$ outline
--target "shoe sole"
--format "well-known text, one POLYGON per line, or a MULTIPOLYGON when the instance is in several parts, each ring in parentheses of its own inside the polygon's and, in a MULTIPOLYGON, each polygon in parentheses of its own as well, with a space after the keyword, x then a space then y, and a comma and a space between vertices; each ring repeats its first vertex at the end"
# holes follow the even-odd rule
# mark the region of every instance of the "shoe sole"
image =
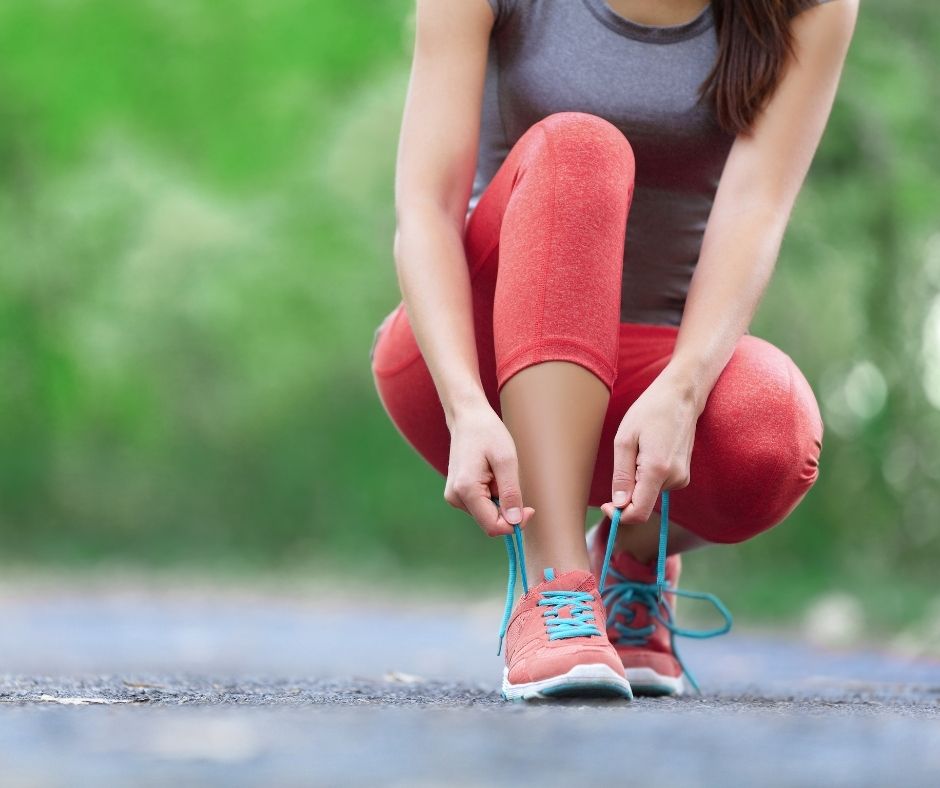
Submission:
POLYGON ((587 664, 576 666, 564 674, 533 682, 513 684, 508 681, 508 668, 504 668, 502 688, 502 697, 506 700, 527 700, 575 697, 633 699, 633 693, 629 681, 605 664, 587 664))
POLYGON ((626 668, 625 673, 635 695, 654 696, 677 696, 685 694, 686 689, 683 677, 675 677, 661 674, 650 668, 626 668))

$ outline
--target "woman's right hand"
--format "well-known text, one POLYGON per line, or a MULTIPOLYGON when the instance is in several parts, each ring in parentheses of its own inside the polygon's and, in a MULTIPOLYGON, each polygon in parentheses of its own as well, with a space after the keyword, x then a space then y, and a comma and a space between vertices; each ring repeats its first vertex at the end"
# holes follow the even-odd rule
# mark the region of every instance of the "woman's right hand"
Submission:
POLYGON ((489 537, 513 534, 513 523, 524 527, 534 513, 533 507, 523 507, 516 449, 512 436, 495 411, 488 405, 454 416, 450 429, 451 435, 448 474, 443 497, 451 505, 469 513, 489 537), (500 503, 498 509, 491 496, 498 496, 500 503))

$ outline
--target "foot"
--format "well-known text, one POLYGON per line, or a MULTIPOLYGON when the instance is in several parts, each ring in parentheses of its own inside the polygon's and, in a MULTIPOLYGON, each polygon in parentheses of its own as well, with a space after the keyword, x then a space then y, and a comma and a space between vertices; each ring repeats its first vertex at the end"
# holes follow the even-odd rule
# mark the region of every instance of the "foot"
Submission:
POLYGON ((519 600, 506 630, 506 664, 502 688, 503 697, 508 700, 567 697, 597 697, 632 698, 632 692, 620 658, 607 636, 605 612, 594 575, 581 569, 555 574, 553 570, 546 568, 543 582, 529 590, 519 600))
MULTIPOLYGON (((626 677, 637 695, 681 695, 685 690, 684 671, 673 647, 671 626, 676 609, 667 600, 667 594, 659 601, 655 590, 656 576, 656 561, 648 565, 641 563, 626 551, 615 551, 611 557, 605 595, 608 636, 622 662, 626 677)), ((604 559, 611 522, 607 516, 587 533, 587 540, 592 570, 599 574, 604 559)), ((680 555, 667 557, 665 568, 666 590, 676 590, 681 569, 680 555)))

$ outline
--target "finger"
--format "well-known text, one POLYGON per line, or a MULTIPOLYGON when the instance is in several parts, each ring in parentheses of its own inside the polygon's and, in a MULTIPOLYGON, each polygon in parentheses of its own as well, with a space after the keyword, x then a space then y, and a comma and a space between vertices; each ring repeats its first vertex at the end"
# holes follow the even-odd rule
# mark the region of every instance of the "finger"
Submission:
POLYGON ((449 480, 445 486, 444 495, 445 501, 452 507, 459 510, 467 512, 466 507, 456 490, 449 480))
POLYGON ((618 507, 615 507, 612 502, 607 502, 609 503, 602 504, 600 508, 609 519, 613 520, 616 511, 618 507))
MULTIPOLYGON (((488 535, 508 535, 514 532, 513 524, 508 522, 503 516, 501 510, 497 510, 498 515, 496 532, 488 535)), ((522 521, 517 524, 523 531, 535 513, 534 507, 523 507, 522 521)))
POLYGON ((523 504, 518 472, 518 463, 514 452, 493 456, 489 461, 495 479, 501 514, 506 521, 512 524, 520 524, 523 519, 523 504))
POLYGON ((637 437, 630 435, 624 439, 616 439, 615 444, 614 469, 612 481, 612 502, 614 506, 621 508, 627 505, 633 495, 636 484, 636 471, 638 447, 637 437))
POLYGON ((667 471, 657 465, 641 465, 637 469, 637 479, 631 500, 624 510, 621 521, 637 524, 644 523, 650 518, 655 503, 659 495, 666 477, 667 471))
MULTIPOLYGON (((497 520, 497 533, 489 535, 507 535, 514 532, 514 526, 505 519, 500 510, 497 520)), ((530 507, 523 507, 523 513, 521 522, 517 524, 523 531, 535 512, 534 508, 530 507)))
POLYGON ((523 531, 531 519, 535 512, 534 508, 530 507, 523 507, 523 517, 522 521, 518 524, 523 531))
POLYGON ((486 485, 481 484, 476 490, 467 492, 462 495, 463 502, 469 512, 486 534, 490 536, 507 535, 513 533, 512 526, 502 518, 499 510, 492 500, 486 485))

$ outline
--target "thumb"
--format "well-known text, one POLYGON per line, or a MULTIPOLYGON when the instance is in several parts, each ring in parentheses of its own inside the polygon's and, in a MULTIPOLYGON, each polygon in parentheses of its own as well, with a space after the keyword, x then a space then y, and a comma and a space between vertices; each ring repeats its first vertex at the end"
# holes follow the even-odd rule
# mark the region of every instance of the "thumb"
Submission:
POLYGON ((505 520, 511 524, 518 525, 523 521, 523 502, 518 475, 518 464, 515 455, 512 455, 502 455, 491 460, 491 465, 497 486, 500 508, 505 520))
POLYGON ((619 445, 615 442, 614 468, 612 482, 612 502, 614 506, 620 508, 626 506, 631 499, 636 482, 636 465, 638 450, 637 440, 632 436, 628 441, 619 445))

